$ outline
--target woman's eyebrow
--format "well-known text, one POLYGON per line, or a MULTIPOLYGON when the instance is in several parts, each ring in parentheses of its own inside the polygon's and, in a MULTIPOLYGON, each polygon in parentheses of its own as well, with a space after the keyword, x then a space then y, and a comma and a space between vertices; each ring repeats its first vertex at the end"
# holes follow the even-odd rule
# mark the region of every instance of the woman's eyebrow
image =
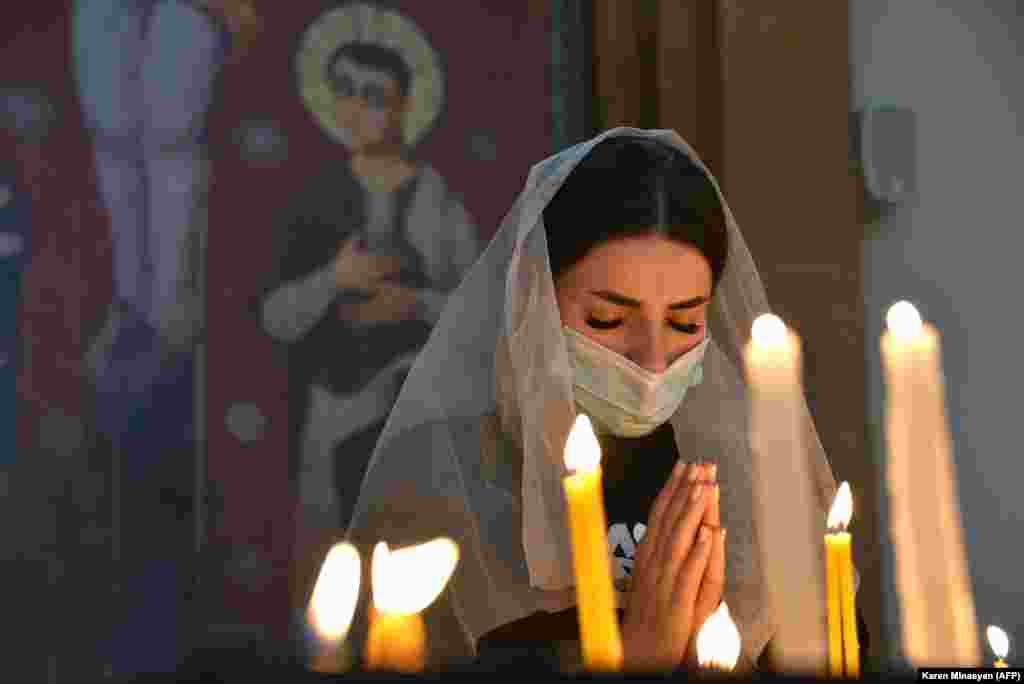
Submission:
POLYGON ((701 305, 709 302, 709 298, 704 296, 699 296, 691 299, 669 305, 669 310, 674 310, 694 308, 701 305))
MULTIPOLYGON (((598 290, 594 291, 590 291, 590 294, 617 305, 637 308, 641 306, 641 302, 635 299, 613 292, 605 290, 598 290)), ((669 305, 669 310, 676 310, 693 308, 708 302, 710 298, 703 296, 699 296, 694 298, 669 305)))

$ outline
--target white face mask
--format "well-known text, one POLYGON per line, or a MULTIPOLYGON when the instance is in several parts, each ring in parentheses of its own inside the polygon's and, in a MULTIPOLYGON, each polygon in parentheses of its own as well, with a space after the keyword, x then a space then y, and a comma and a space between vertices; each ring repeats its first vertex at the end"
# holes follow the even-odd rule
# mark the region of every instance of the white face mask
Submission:
POLYGON ((565 326, 564 328, 570 362, 573 367, 575 400, 579 408, 593 420, 596 428, 602 428, 620 437, 637 437, 649 434, 669 420, 681 404, 689 388, 700 384, 703 374, 702 362, 711 337, 707 333, 700 343, 675 361, 662 373, 654 373, 641 367, 619 354, 598 344, 585 335, 565 326))

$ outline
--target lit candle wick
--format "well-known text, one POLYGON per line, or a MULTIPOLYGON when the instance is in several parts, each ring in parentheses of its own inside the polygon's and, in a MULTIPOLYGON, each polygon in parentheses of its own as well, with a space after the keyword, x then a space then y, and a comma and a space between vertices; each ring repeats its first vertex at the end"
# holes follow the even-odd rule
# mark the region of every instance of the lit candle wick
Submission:
POLYGON ((759 346, 766 347, 778 347, 785 343, 787 336, 787 330, 785 324, 778 316, 771 314, 763 314, 756 319, 752 325, 751 333, 752 337, 759 346))
POLYGON ((887 326, 894 336, 902 341, 914 339, 920 334, 923 328, 923 323, 920 315, 915 307, 907 301, 899 301, 891 306, 886 317, 887 326))
POLYGON ((741 640, 739 632, 730 614, 726 603, 723 601, 718 608, 705 622, 698 634, 696 643, 699 665, 706 669, 730 672, 734 669, 739 657, 741 646, 741 640))
POLYGON ((370 627, 366 648, 366 660, 369 669, 414 672, 424 669, 426 662, 426 630, 421 612, 431 605, 442 592, 455 569, 459 555, 457 545, 450 539, 441 538, 419 545, 391 551, 386 542, 379 542, 373 552, 371 572, 373 602, 370 627))
POLYGON ((995 625, 990 625, 987 629, 987 635, 990 646, 993 652, 997 656, 993 667, 1000 668, 1007 668, 1008 665, 1005 659, 1007 657, 1009 649, 1009 640, 1005 631, 995 625))
POLYGON ((343 643, 350 627, 358 597, 361 578, 361 564, 358 552, 350 543, 339 543, 332 547, 323 563, 309 604, 308 615, 319 642, 319 651, 314 663, 314 669, 327 672, 335 672, 345 669, 343 643))
POLYGON ((838 489, 827 519, 827 526, 829 530, 842 531, 846 531, 852 516, 852 495, 848 482, 843 481, 838 489))

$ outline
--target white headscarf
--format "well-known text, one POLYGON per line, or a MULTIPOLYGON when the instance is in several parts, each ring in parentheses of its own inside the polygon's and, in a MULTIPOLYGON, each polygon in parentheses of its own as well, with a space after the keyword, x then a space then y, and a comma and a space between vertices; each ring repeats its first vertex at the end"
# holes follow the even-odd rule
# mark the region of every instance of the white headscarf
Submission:
MULTIPOLYGON (((541 610, 558 610, 574 604, 574 578, 563 488, 565 442, 575 416, 571 371, 554 290, 542 212, 575 166, 599 142, 613 136, 641 136, 681 150, 717 184, 694 152, 674 131, 615 128, 534 165, 524 188, 488 247, 454 294, 404 385, 369 466, 348 535, 367 556, 376 540, 405 545, 448 535, 461 550, 460 563, 445 593, 425 614, 433 659, 474 654, 477 640, 491 630, 541 610)), ((740 667, 753 665, 776 629, 766 599, 754 522, 754 462, 748 439, 748 406, 741 368, 742 350, 754 319, 769 309, 760 277, 734 219, 719 191, 729 231, 728 259, 707 314, 711 341, 704 362, 703 383, 693 388, 671 420, 683 461, 718 463, 722 524, 728 527, 726 600, 744 641, 740 667)), ((836 486, 809 413, 805 410, 808 458, 819 510, 807 512, 823 520, 836 486)), ((357 640, 365 627, 357 620, 352 633, 357 640)))

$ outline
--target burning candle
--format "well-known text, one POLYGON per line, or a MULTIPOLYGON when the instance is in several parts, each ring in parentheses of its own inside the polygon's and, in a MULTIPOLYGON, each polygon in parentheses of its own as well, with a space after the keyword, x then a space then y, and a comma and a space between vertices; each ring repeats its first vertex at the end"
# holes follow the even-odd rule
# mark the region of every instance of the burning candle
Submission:
POLYGON ((458 547, 451 539, 441 538, 419 545, 391 551, 385 542, 379 542, 374 550, 371 567, 373 603, 366 652, 367 669, 406 672, 422 672, 426 663, 426 631, 421 613, 441 594, 456 566, 458 559, 458 547))
POLYGON ((828 517, 827 527, 829 532, 825 535, 828 578, 828 616, 830 663, 830 675, 835 676, 859 677, 859 641, 857 627, 853 573, 851 534, 847 530, 852 514, 852 498, 848 483, 843 482, 837 493, 828 517))
POLYGON ((762 315, 754 322, 750 341, 745 350, 745 365, 750 391, 750 442, 754 460, 757 508, 755 517, 768 603, 777 619, 778 629, 773 639, 781 668, 788 672, 821 676, 827 669, 828 649, 824 571, 822 564, 825 527, 812 487, 804 429, 807 416, 801 386, 801 355, 799 338, 775 315, 762 315))
POLYGON ((357 550, 349 543, 338 543, 331 548, 320 570, 307 611, 307 617, 317 636, 319 651, 313 662, 312 669, 322 672, 339 672, 348 668, 348 654, 344 642, 351 624, 359 593, 361 574, 360 558, 357 550))
POLYGON ((904 650, 914 667, 943 666, 977 667, 981 663, 974 607, 963 540, 951 444, 946 417, 939 335, 908 302, 897 302, 887 312, 887 328, 880 341, 886 381, 887 483, 892 536, 894 544, 897 588, 901 604, 904 650))
POLYGON ((838 540, 838 533, 828 533, 826 537, 826 567, 827 609, 829 644, 829 674, 835 678, 842 677, 845 671, 842 644, 842 619, 840 589, 841 585, 838 540))
POLYGON ((594 671, 618 671, 622 667, 623 653, 617 615, 610 556, 608 551, 606 514, 603 499, 600 447, 588 418, 582 414, 577 417, 568 437, 565 452, 565 464, 571 474, 564 478, 576 581, 577 608, 579 619, 582 656, 585 668, 594 671))
POLYGON ((987 629, 987 636, 989 644, 996 657, 992 667, 999 668, 1008 668, 1008 664, 1005 660, 1008 654, 1009 646, 1009 640, 1007 635, 1004 630, 991 624, 987 629))
POLYGON ((838 550, 832 540, 833 534, 826 534, 826 573, 827 609, 829 648, 829 675, 834 678, 844 677, 844 662, 842 646, 842 615, 841 610, 839 557, 838 550))
POLYGON ((723 601, 718 608, 705 622, 698 634, 696 644, 699 665, 706 669, 725 672, 731 672, 737 663, 741 648, 740 634, 729 612, 727 604, 723 601))

